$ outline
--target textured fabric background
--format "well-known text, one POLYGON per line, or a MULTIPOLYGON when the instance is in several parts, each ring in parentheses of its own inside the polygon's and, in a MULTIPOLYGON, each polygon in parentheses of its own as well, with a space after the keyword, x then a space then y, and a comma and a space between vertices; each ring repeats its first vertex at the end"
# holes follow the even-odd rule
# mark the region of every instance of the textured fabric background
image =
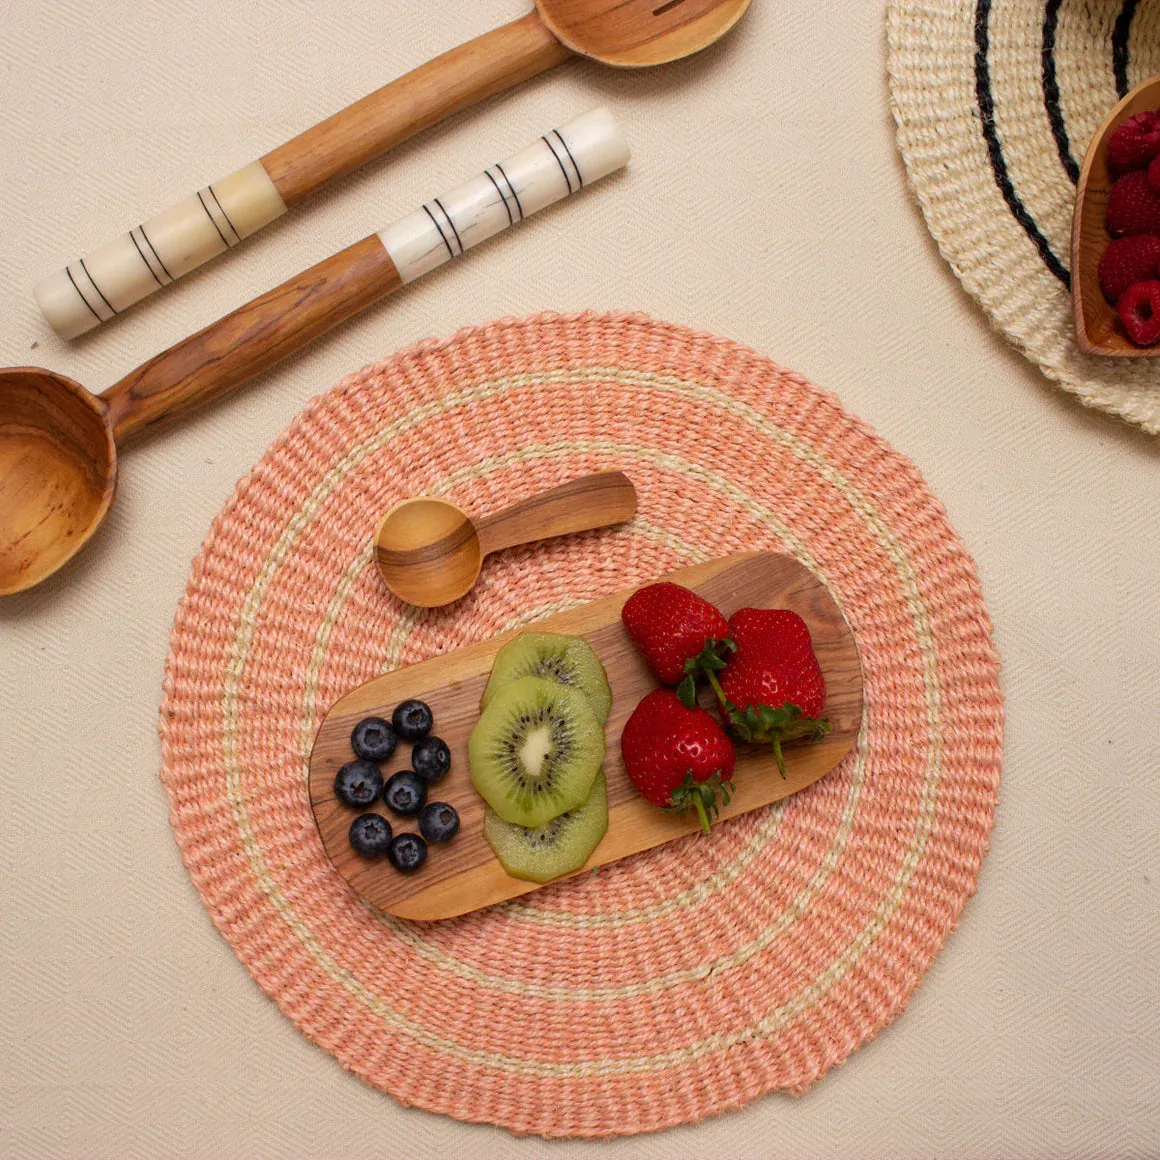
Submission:
POLYGON ((478 1156, 737 1154, 771 1156, 1154 1156, 1160 1153, 1160 793, 1154 767, 1160 744, 1160 444, 1061 395, 995 334, 940 258, 908 193, 887 104, 882 3, 762 0, 717 50, 662 71, 629 76, 577 62, 424 136, 110 327, 68 348, 50 335, 28 295, 35 279, 453 42, 521 14, 517 0, 484 3, 268 0, 253 3, 6 0, 0 44, 0 356, 6 364, 41 362, 97 388, 229 308, 403 212, 599 99, 612 103, 636 150, 631 170, 371 311, 237 397, 126 453, 120 494, 106 528, 74 566, 37 592, 0 604, 0 778, 10 797, 0 817, 0 1155, 16 1157, 353 1157, 468 1153, 478 1156), (702 1125, 609 1145, 548 1144, 405 1109, 354 1079, 302 1037, 263 996, 210 923, 179 860, 158 775, 157 706, 170 625, 192 555, 235 483, 306 399, 354 369, 417 339, 504 314, 630 307, 740 339, 830 389, 918 465, 978 563, 1004 666, 1008 715, 1002 801, 979 892, 903 1018, 802 1098, 772 1096, 702 1125))

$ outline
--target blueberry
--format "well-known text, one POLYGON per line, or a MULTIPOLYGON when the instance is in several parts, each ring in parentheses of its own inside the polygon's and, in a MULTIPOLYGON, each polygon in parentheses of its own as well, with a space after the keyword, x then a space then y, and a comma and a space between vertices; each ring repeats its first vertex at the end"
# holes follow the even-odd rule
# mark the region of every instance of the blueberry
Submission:
POLYGON ((393 712, 392 721, 395 732, 404 739, 414 741, 426 735, 432 727, 433 719, 429 706, 422 701, 410 699, 399 704, 393 712))
POLYGON ((415 773, 428 783, 433 783, 443 777, 450 770, 451 758, 449 748, 443 740, 435 736, 427 736, 415 742, 412 751, 411 763, 415 773))
POLYGON ((372 716, 364 719, 355 726, 351 736, 351 745, 357 757, 373 762, 384 762, 391 757, 397 747, 397 738, 390 724, 384 719, 372 716))
POLYGON ((419 819, 419 828, 422 835, 428 842, 441 842, 448 841, 458 832, 460 821, 457 811, 448 803, 440 802, 430 802, 423 810, 419 819))
POLYGON ((401 815, 410 816, 418 814, 426 800, 426 783, 412 771, 406 769, 391 776, 383 787, 382 794, 385 804, 393 811, 401 815))
POLYGON ((340 802, 352 808, 363 808, 372 804, 382 790, 383 784, 382 776, 377 766, 368 761, 360 759, 345 763, 339 770, 334 783, 335 793, 340 802))
POLYGON ((427 843, 419 836, 412 833, 400 833, 391 842, 387 851, 388 859, 398 870, 409 873, 418 870, 427 858, 427 843))
POLYGON ((377 857, 388 851, 392 838, 392 830, 388 821, 379 814, 368 813, 359 816, 352 822, 349 832, 350 844, 357 853, 368 858, 377 857))

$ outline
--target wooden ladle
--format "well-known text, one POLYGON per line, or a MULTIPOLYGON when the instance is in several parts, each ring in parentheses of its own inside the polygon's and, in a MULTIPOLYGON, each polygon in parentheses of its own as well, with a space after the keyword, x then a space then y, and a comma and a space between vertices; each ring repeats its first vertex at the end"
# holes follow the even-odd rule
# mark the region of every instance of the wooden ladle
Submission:
POLYGON ((1109 194, 1113 180, 1107 164, 1107 145, 1112 134, 1124 121, 1143 111, 1160 109, 1160 75, 1145 81, 1129 92, 1110 112, 1093 137, 1086 154, 1078 182, 1072 229, 1071 264, 1071 287, 1077 347, 1086 354, 1141 358, 1160 357, 1160 344, 1149 347, 1137 347, 1126 336, 1115 307, 1107 302, 1100 287, 1098 270, 1099 262, 1111 239, 1105 224, 1109 194))
POLYGON ((418 497, 398 503, 382 520, 375 537, 376 559, 381 575, 395 596, 419 607, 440 607, 463 597, 475 585, 484 558, 492 552, 543 539, 607 526, 633 519, 638 505, 634 486, 622 472, 605 472, 582 477, 520 501, 492 515, 474 520, 452 503, 433 497, 418 497))
POLYGON ((240 170, 217 181, 38 283, 34 294, 43 313, 60 336, 69 340, 121 313, 136 302, 234 246, 329 183, 343 177, 426 127, 579 54, 618 67, 646 67, 685 57, 715 42, 741 18, 752 0, 536 0, 533 12, 437 57, 309 129, 240 170))
POLYGON ((234 388, 375 301, 533 213, 624 166, 629 149, 609 111, 600 107, 571 120, 485 172, 281 285, 144 364, 97 397, 63 375, 31 366, 0 371, 0 596, 22 591, 51 575, 93 535, 108 508, 115 490, 118 444, 157 423, 174 419, 234 388))

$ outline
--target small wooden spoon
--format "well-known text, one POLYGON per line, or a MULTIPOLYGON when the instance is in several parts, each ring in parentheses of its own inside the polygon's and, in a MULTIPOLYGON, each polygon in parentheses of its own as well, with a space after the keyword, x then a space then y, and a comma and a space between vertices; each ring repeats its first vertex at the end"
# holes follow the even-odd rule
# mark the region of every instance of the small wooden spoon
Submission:
POLYGON ((530 497, 477 521, 453 504, 434 497, 418 497, 401 502, 386 514, 375 536, 377 566, 390 590, 399 598, 419 607, 440 607, 463 597, 475 585, 484 558, 492 552, 542 539, 603 527, 632 519, 638 507, 634 484, 621 472, 606 472, 583 477, 530 497))
POLYGON ((1160 109, 1160 75, 1140 84, 1116 105, 1095 134, 1087 151, 1078 183, 1072 230, 1071 265, 1071 285, 1077 346, 1083 353, 1124 357, 1146 358, 1160 356, 1160 344, 1149 347, 1137 347, 1125 335, 1116 310, 1105 298, 1099 284, 1098 264, 1111 238, 1105 225, 1108 197, 1113 179, 1107 167, 1107 143, 1113 132, 1125 121, 1140 112, 1160 109))
POLYGON ((752 0, 535 0, 535 9, 527 15, 449 51, 397 79, 233 173, 208 186, 40 282, 34 292, 43 314, 61 337, 71 340, 234 246, 329 183, 343 177, 427 127, 579 54, 616 67, 644 67, 676 60, 709 46, 733 27, 752 0))
POLYGON ((94 534, 114 497, 117 468, 116 445, 159 423, 171 420, 235 388, 370 304, 531 214, 602 178, 627 162, 628 146, 607 109, 595 109, 552 131, 512 157, 297 276, 152 359, 97 397, 64 376, 34 366, 0 370, 0 597, 28 589, 56 571, 94 534))

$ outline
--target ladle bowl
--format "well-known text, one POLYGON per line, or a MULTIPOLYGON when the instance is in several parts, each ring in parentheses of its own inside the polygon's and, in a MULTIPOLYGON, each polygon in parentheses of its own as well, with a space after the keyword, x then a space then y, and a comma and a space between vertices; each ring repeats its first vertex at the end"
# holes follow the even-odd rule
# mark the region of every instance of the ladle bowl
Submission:
POLYGON ((40 368, 24 367, 0 370, 0 596, 23 590, 47 578, 75 554, 95 532, 114 497, 117 475, 116 445, 106 402, 67 377, 40 368))

